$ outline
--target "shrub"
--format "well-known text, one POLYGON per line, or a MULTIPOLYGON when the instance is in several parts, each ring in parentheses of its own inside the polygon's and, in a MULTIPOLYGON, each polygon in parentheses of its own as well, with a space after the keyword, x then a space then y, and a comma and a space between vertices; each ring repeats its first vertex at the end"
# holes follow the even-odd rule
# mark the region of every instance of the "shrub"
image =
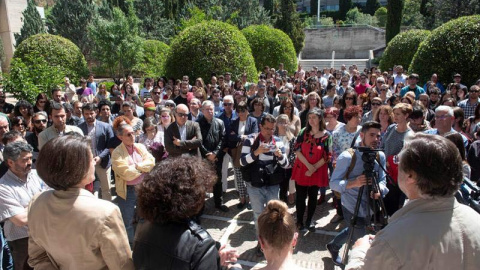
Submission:
POLYGON ((423 41, 414 56, 410 68, 411 72, 418 73, 423 82, 427 81, 433 73, 437 73, 439 80, 446 82, 451 81, 454 74, 459 72, 462 76, 462 82, 467 85, 473 85, 478 78, 478 74, 477 70, 480 65, 480 45, 478 38, 480 35, 480 15, 475 15, 460 18, 446 23, 434 30, 425 41, 423 41))
POLYGON ((164 43, 160 41, 156 40, 145 40, 142 45, 144 54, 143 57, 143 62, 139 64, 139 68, 138 72, 139 72, 141 76, 156 77, 164 74, 164 65, 166 60, 167 54, 170 49, 170 47, 164 43))
POLYGON ((87 65, 84 57, 79 48, 74 43, 67 39, 59 36, 48 34, 38 34, 30 37, 17 46, 14 57, 20 59, 31 69, 33 65, 33 61, 38 57, 44 58, 50 67, 57 67, 64 72, 63 76, 68 76, 73 83, 81 78, 80 77, 88 75, 87 65))
POLYGON ((62 83, 65 76, 68 76, 72 82, 78 81, 81 76, 86 76, 88 72, 85 59, 77 46, 67 39, 58 36, 47 34, 37 34, 25 40, 18 46, 11 63, 10 72, 2 81, 5 91, 11 93, 17 99, 22 99, 33 103, 38 93, 44 92, 50 95, 51 89, 62 83))
POLYGON ((191 78, 201 77, 206 79, 210 77, 212 72, 218 73, 231 72, 233 76, 237 76, 246 71, 249 82, 257 79, 254 59, 247 41, 241 32, 235 27, 226 23, 215 21, 206 21, 187 28, 174 38, 170 45, 170 53, 168 54, 165 66, 165 72, 168 77, 172 77, 179 78, 184 75, 188 75, 191 78))
POLYGON ((292 42, 288 35, 286 35, 283 31, 264 25, 259 25, 255 26, 250 26, 242 30, 242 32, 247 40, 251 48, 257 70, 259 71, 263 70, 263 66, 278 67, 280 63, 284 63, 284 68, 292 74, 296 71, 296 59, 297 61, 295 50, 292 42))
POLYGON ((430 31, 426 30, 410 30, 399 34, 392 39, 389 43, 384 53, 380 62, 380 70, 386 70, 389 68, 393 68, 394 65, 402 65, 404 69, 408 69, 415 53, 417 50, 421 42, 427 38, 430 34, 430 31))

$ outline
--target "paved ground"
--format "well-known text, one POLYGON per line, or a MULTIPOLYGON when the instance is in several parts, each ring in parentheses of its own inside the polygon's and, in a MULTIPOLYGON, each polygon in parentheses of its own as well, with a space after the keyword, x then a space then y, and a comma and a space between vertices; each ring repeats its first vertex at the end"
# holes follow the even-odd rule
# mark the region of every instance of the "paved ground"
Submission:
MULTIPOLYGON (((240 262, 244 269, 253 269, 260 267, 266 263, 265 258, 256 256, 254 250, 257 243, 255 236, 255 230, 253 222, 253 212, 245 208, 241 211, 237 209, 238 197, 234 185, 233 174, 230 169, 228 181, 228 188, 224 196, 225 204, 229 207, 230 211, 226 213, 220 212, 214 208, 213 198, 207 199, 204 215, 202 217, 202 225, 211 235, 215 240, 227 243, 238 250, 240 262)), ((331 193, 327 192, 328 202, 317 207, 314 217, 316 221, 316 232, 312 233, 305 231, 300 233, 299 241, 296 248, 293 256, 297 265, 309 269, 335 269, 325 248, 325 244, 329 242, 344 225, 344 222, 333 224, 329 222, 335 215, 335 211, 331 205, 331 193)), ((296 212, 294 205, 288 210, 293 214, 296 212)))

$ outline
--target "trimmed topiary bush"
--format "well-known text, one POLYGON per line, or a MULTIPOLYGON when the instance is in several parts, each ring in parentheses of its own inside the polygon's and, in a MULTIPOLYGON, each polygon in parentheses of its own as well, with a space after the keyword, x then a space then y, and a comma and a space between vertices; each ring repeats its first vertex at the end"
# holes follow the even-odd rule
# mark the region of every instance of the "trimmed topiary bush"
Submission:
POLYGON ((404 69, 408 69, 415 53, 419 47, 420 43, 424 40, 430 35, 430 31, 426 30, 410 30, 399 34, 392 39, 389 43, 386 49, 383 54, 382 59, 379 66, 382 71, 392 68, 396 65, 402 65, 404 69))
POLYGON ((28 38, 17 46, 14 54, 14 58, 19 58, 27 65, 31 64, 29 58, 43 57, 50 66, 54 66, 61 67, 66 73, 62 75, 69 77, 72 82, 77 82, 80 78, 80 77, 88 75, 87 63, 83 55, 78 47, 74 43, 67 39, 60 36, 48 34, 38 34, 28 38))
POLYGON ((30 37, 19 44, 14 54, 10 67, 10 73, 2 81, 5 91, 11 93, 17 99, 27 100, 33 104, 37 95, 43 92, 50 96, 52 88, 63 83, 63 77, 68 76, 73 83, 77 83, 80 77, 88 75, 87 65, 84 57, 77 46, 67 39, 62 37, 48 34, 39 34, 30 37))
POLYGON ((439 80, 446 83, 451 81, 454 74, 459 72, 462 76, 462 84, 471 85, 475 83, 479 76, 477 71, 480 64, 480 44, 479 40, 480 32, 480 15, 464 17, 450 21, 432 31, 431 35, 423 42, 422 42, 415 55, 410 66, 410 71, 418 73, 422 82, 427 81, 433 73, 437 73, 439 80))
POLYGON ((282 31, 265 25, 252 25, 242 30, 242 31, 250 46, 254 58, 257 71, 262 71, 264 66, 268 66, 276 68, 278 67, 280 63, 284 63, 284 68, 291 74, 297 70, 297 60, 294 46, 289 36, 282 31))
POLYGON ((164 74, 164 67, 168 52, 169 52, 170 48, 167 44, 157 40, 145 40, 142 45, 144 54, 143 57, 143 62, 139 64, 139 70, 137 71, 141 77, 147 76, 150 77, 158 77, 164 74))
POLYGON ((257 75, 254 59, 250 48, 246 39, 240 31, 235 27, 226 23, 215 21, 206 21, 187 28, 173 39, 170 45, 171 50, 167 57, 165 68, 165 72, 168 77, 180 78, 184 75, 188 75, 193 80, 198 77, 209 79, 212 72, 219 74, 224 74, 224 72, 231 72, 233 77, 238 77, 241 73, 246 72, 249 81, 256 81, 257 75))

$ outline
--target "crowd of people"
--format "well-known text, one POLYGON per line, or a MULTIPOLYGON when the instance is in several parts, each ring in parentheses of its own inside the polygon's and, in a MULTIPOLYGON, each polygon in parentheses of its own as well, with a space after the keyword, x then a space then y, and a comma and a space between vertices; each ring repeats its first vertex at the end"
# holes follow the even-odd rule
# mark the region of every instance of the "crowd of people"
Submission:
MULTIPOLYGON (((213 193, 215 211, 229 212, 222 195, 227 188, 228 167, 232 166, 239 203, 235 208, 252 210, 258 243, 254 253, 267 259, 266 269, 302 269, 294 265, 292 258, 299 232, 316 230, 315 210, 317 206, 329 202, 327 190, 332 189, 332 206, 337 212, 331 223, 346 221, 347 225, 326 247, 335 265, 346 265, 339 252, 348 239, 356 242, 348 269, 380 269, 383 261, 391 261, 395 268, 422 269, 451 249, 436 249, 434 240, 453 247, 450 255, 479 249, 479 239, 472 229, 455 231, 450 238, 427 233, 422 244, 432 257, 421 262, 406 262, 411 254, 391 244, 400 241, 408 245, 408 239, 396 239, 396 229, 406 235, 424 231, 408 230, 411 226, 437 226, 435 219, 443 219, 442 233, 450 232, 457 225, 471 224, 479 216, 460 206, 453 197, 464 179, 480 182, 480 80, 470 87, 462 85, 460 73, 450 78, 438 78, 436 74, 421 88, 417 74, 405 74, 401 65, 383 72, 375 67, 359 71, 356 66, 305 70, 287 71, 280 65, 278 70, 266 66, 256 82, 248 82, 246 74, 213 74, 209 79, 142 78, 140 88, 131 76, 107 89, 106 83, 97 83, 93 75, 81 80, 78 89, 66 78, 63 86, 38 95, 34 104, 21 100, 14 105, 6 102, 6 94, 0 91, 0 220, 2 224, 2 269, 219 269, 223 265, 238 270, 236 249, 214 241, 200 224, 207 192, 213 193), (353 213, 361 187, 371 184, 372 178, 365 176, 363 154, 358 148, 379 149, 374 168, 379 189, 361 198, 359 213, 353 213), (369 199, 383 199, 391 223, 376 236, 363 237, 371 220, 369 199), (435 207, 437 213, 420 218, 430 225, 424 225, 414 218, 421 214, 414 207, 428 211, 435 207), (449 209, 460 221, 444 220, 449 209), (353 237, 347 237, 353 228, 348 224, 356 214, 353 237), (470 237, 470 242, 456 245, 462 235, 470 237), (296 218, 289 214, 288 209, 295 206, 296 218)), ((473 269, 480 259, 469 253, 463 260, 451 260, 449 265, 473 269)))

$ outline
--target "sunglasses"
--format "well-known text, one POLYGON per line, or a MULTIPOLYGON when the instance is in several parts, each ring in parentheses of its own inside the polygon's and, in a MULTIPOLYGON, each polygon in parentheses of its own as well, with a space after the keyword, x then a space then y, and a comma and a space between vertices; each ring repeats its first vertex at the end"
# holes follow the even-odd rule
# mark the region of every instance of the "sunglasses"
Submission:
POLYGON ((345 100, 354 100, 354 98, 352 97, 346 97, 345 100))
POLYGON ((36 120, 32 121, 36 124, 45 123, 48 121, 46 119, 42 119, 40 120, 36 120))
POLYGON ((160 95, 162 93, 160 92, 152 92, 153 95, 160 95))
POLYGON ((379 106, 382 104, 378 103, 371 103, 372 106, 379 106))
POLYGON ((177 116, 184 118, 182 117, 188 117, 188 114, 182 113, 177 113, 177 116))
POLYGON ((224 106, 231 106, 234 104, 232 103, 223 103, 224 106))
POLYGON ((472 91, 468 91, 471 93, 479 93, 479 90, 470 90, 472 91))

